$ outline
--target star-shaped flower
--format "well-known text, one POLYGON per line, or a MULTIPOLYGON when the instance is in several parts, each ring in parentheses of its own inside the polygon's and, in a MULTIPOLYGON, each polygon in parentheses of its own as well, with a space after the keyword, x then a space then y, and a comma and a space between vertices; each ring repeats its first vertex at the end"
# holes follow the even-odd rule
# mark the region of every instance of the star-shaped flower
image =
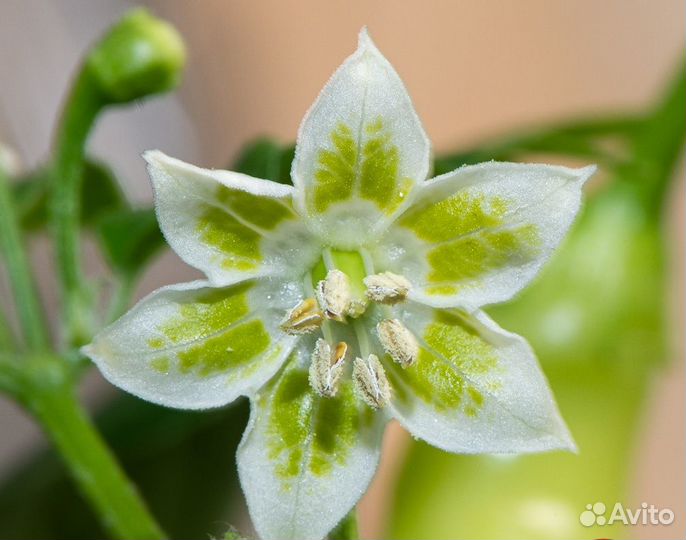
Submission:
POLYGON ((292 170, 293 187, 230 172, 198 168, 154 151, 145 154, 154 186, 158 220, 170 245, 184 261, 206 273, 207 280, 164 287, 152 293, 118 321, 100 333, 85 350, 112 383, 147 400, 171 407, 198 409, 222 406, 244 395, 252 400, 251 418, 238 452, 239 474, 256 529, 263 538, 322 538, 357 503, 375 473, 384 426, 393 417, 415 436, 447 451, 465 453, 513 453, 575 448, 532 351, 523 339, 500 328, 479 308, 510 299, 530 281, 563 238, 579 208, 582 185, 595 168, 570 169, 565 167, 491 162, 462 168, 428 181, 431 155, 429 142, 399 76, 363 30, 357 51, 337 70, 301 123, 292 170))

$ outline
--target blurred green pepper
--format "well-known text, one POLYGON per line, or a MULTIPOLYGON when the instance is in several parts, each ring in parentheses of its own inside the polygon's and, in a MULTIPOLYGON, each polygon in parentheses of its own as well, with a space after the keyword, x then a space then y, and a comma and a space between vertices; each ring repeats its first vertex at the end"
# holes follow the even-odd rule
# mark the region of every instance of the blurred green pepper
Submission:
POLYGON ((414 443, 397 494, 392 537, 405 538, 546 538, 617 537, 622 531, 609 527, 586 529, 577 518, 590 502, 626 502, 627 472, 631 460, 638 415, 646 392, 652 364, 663 357, 663 330, 664 266, 659 227, 647 220, 641 207, 623 185, 613 185, 592 199, 571 237, 540 280, 517 301, 491 310, 492 315, 504 326, 527 337, 541 359, 562 412, 580 448, 580 455, 558 453, 510 457, 458 456, 442 453, 422 443, 414 443))
POLYGON ((649 114, 629 140, 628 161, 616 166, 610 182, 590 198, 573 232, 537 281, 514 302, 488 310, 502 326, 527 338, 539 356, 559 404, 580 449, 579 455, 558 453, 507 457, 450 455, 418 441, 413 442, 396 490, 388 538, 613 538, 626 535, 629 530, 621 524, 585 527, 578 519, 589 503, 603 502, 607 507, 606 519, 616 501, 626 505, 636 437, 640 427, 642 408, 656 368, 665 356, 665 311, 666 255, 659 211, 684 139, 684 76, 682 72, 659 108, 649 114))

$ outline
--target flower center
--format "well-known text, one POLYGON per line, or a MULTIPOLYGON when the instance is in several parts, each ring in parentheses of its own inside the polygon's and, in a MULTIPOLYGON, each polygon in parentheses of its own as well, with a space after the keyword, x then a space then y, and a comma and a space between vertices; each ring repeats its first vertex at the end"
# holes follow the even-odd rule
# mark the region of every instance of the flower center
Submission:
POLYGON ((311 358, 309 373, 310 386, 322 397, 331 397, 335 395, 344 372, 347 354, 355 350, 357 355, 352 364, 351 376, 356 394, 373 408, 383 407, 390 400, 390 386, 382 364, 376 352, 405 368, 413 364, 418 356, 419 348, 416 338, 400 320, 393 317, 392 306, 404 302, 412 286, 405 277, 389 272, 375 273, 371 258, 365 251, 355 252, 333 250, 326 248, 319 261, 305 279, 304 286, 306 298, 288 312, 281 325, 283 331, 290 334, 320 333, 322 337, 317 339, 311 358), (355 344, 357 349, 349 347, 348 342, 355 344))

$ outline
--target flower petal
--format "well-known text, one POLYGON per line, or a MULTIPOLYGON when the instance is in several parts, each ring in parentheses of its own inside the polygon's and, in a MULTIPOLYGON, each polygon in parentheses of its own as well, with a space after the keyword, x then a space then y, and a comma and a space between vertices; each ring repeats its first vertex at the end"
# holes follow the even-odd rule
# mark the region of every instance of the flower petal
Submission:
POLYGON ((115 385, 146 400, 166 406, 190 409, 200 409, 221 406, 230 402, 240 395, 251 395, 275 374, 296 343, 296 339, 279 331, 279 323, 288 305, 298 300, 280 295, 291 296, 283 285, 250 281, 223 288, 210 288, 206 282, 197 281, 189 283, 164 287, 152 293, 116 322, 99 333, 91 344, 83 348, 84 354, 92 358, 106 378, 115 385))
POLYGON ((202 169, 170 157, 158 151, 144 153, 155 190, 155 203, 159 224, 170 246, 186 262, 204 272, 213 284, 226 285, 251 277, 266 275, 295 275, 316 260, 316 246, 291 206, 292 187, 228 171, 202 169))
POLYGON ((412 206, 393 224, 375 252, 375 262, 380 269, 403 275, 413 283, 409 298, 436 307, 461 307, 472 310, 484 305, 507 300, 529 283, 562 240, 580 207, 582 185, 595 172, 595 165, 579 169, 536 164, 532 165, 490 162, 472 166, 466 166, 431 180, 419 188, 412 206))
POLYGON ((301 213, 310 217, 310 228, 338 247, 358 246, 373 235, 374 230, 403 208, 414 185, 425 180, 429 170, 430 144, 400 78, 363 29, 360 36, 358 49, 333 75, 305 117, 300 127, 292 173, 293 180, 297 190, 296 203, 301 213))
POLYGON ((401 319, 419 338, 420 352, 416 364, 404 369, 385 357, 384 362, 393 391, 392 406, 393 414, 413 435, 447 451, 462 453, 511 453, 543 451, 557 449, 575 450, 575 445, 558 411, 546 380, 531 349, 524 339, 503 330, 482 311, 469 316, 465 312, 438 310, 412 303, 404 308, 401 319))
POLYGON ((345 516, 365 491, 376 469, 379 457, 382 431, 385 419, 355 398, 350 380, 344 380, 334 398, 319 397, 309 386, 307 365, 313 345, 311 341, 307 346, 300 345, 283 372, 253 399, 250 422, 238 450, 238 470, 253 521, 259 536, 265 539, 321 539, 345 516))

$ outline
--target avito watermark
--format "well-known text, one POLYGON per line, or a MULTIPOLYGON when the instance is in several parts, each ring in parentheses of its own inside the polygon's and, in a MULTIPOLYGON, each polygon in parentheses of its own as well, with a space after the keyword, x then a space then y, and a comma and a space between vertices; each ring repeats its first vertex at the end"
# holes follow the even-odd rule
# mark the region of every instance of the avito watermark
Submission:
POLYGON ((579 519, 582 525, 589 527, 595 525, 601 526, 619 523, 626 525, 668 525, 672 524, 675 518, 674 512, 668 508, 659 508, 652 504, 642 503, 639 508, 632 509, 626 507, 618 502, 614 504, 609 516, 606 516, 607 508, 603 502, 597 502, 594 504, 587 504, 585 510, 580 514, 579 519))

